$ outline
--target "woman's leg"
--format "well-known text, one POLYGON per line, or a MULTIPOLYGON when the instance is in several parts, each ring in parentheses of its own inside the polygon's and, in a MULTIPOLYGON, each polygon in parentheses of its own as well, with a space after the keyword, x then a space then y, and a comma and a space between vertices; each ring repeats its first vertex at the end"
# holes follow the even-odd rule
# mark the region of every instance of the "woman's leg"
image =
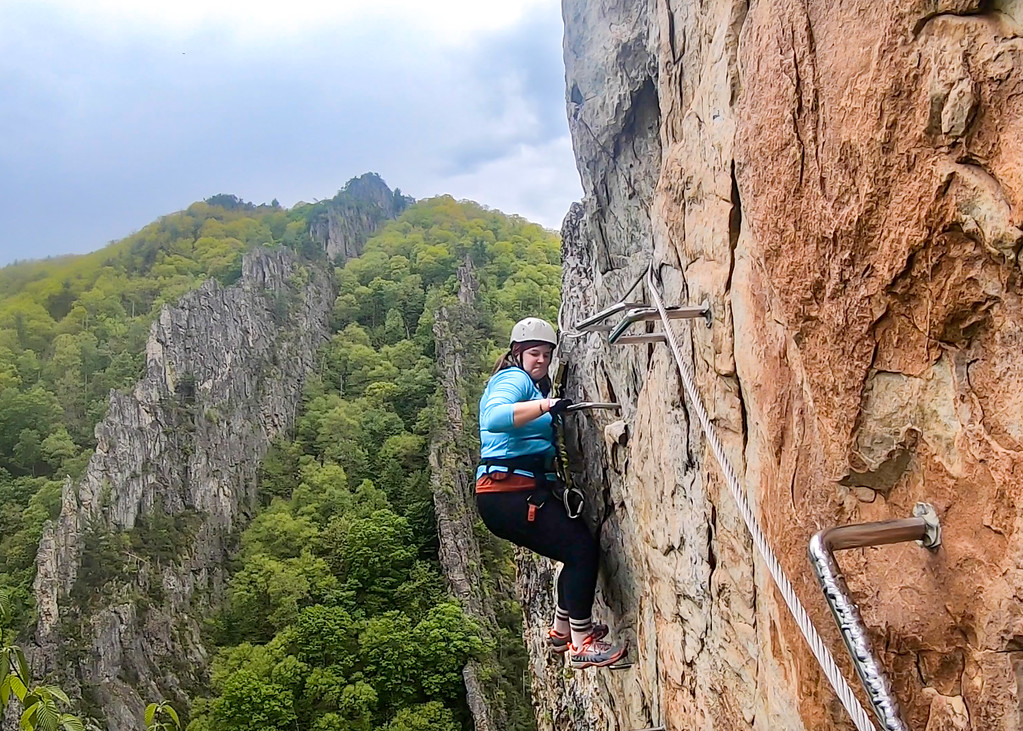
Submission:
POLYGON ((554 620, 552 626, 553 631, 559 635, 565 637, 569 636, 570 628, 570 616, 565 601, 566 591, 564 579, 565 575, 563 570, 558 573, 556 603, 554 620))
POLYGON ((567 609, 570 616, 571 644, 562 646, 569 651, 571 667, 579 668, 611 665, 626 654, 627 646, 615 646, 601 640, 607 633, 606 625, 594 626, 591 615, 597 577, 599 545, 582 520, 569 519, 560 501, 551 500, 536 512, 533 523, 528 522, 528 506, 525 493, 485 493, 477 496, 477 503, 482 520, 495 535, 563 563, 563 568, 558 580, 560 605, 567 609))
POLYGON ((559 605, 566 609, 572 619, 585 620, 591 617, 598 571, 599 546, 583 521, 569 519, 560 501, 552 499, 536 512, 533 523, 528 522, 527 493, 485 493, 477 496, 477 502, 482 520, 494 534, 564 564, 558 583, 559 605))

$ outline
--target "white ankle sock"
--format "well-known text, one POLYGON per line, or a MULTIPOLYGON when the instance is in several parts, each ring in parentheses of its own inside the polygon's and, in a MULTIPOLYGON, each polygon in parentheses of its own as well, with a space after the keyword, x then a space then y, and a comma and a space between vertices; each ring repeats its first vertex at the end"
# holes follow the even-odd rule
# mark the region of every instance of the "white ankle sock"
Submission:
POLYGON ((572 640, 572 645, 577 649, 582 647, 583 643, 591 633, 593 628, 592 617, 588 617, 585 619, 571 619, 570 622, 572 640))
POLYGON ((568 612, 560 607, 557 607, 553 624, 553 630, 558 634, 564 636, 570 634, 570 624, 568 612))

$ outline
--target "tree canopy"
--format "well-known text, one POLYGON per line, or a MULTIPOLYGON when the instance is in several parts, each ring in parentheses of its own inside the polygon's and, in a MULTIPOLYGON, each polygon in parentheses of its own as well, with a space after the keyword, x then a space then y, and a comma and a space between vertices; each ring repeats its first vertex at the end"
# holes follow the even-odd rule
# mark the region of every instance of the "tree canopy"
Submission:
MULTIPOLYGON (((432 327, 438 308, 457 301, 459 267, 470 266, 477 280, 482 314, 465 335, 470 383, 479 391, 515 320, 531 314, 556 321, 560 282, 560 253, 557 235, 519 218, 444 196, 414 204, 365 243, 363 254, 335 270, 338 288, 330 337, 310 375, 293 435, 272 445, 258 478, 261 507, 239 538, 222 610, 208 622, 208 642, 215 650, 208 697, 193 699, 190 731, 250 729, 406 731, 463 729, 470 724, 460 670, 470 658, 485 659, 507 703, 512 731, 535 728, 520 684, 526 661, 518 637, 520 618, 512 603, 501 610, 501 647, 495 647, 447 594, 438 564, 427 446, 435 428, 445 416, 432 327)), ((174 214, 95 254, 19 264, 0 270, 0 588, 7 598, 7 615, 24 625, 31 617, 31 583, 42 524, 59 513, 62 479, 80 476, 95 445, 93 430, 106 411, 110 389, 129 389, 141 373, 148 327, 160 308, 212 276, 229 285, 239 276, 242 253, 256 245, 286 245, 306 256, 322 256, 309 236, 310 221, 323 207, 254 206, 232 196, 219 195, 174 214)), ((172 529, 155 518, 142 520, 129 540, 105 547, 116 554, 155 531, 172 529)), ((506 583, 510 558, 491 545, 487 569, 506 583)), ((159 712, 153 723, 171 723, 159 712)))

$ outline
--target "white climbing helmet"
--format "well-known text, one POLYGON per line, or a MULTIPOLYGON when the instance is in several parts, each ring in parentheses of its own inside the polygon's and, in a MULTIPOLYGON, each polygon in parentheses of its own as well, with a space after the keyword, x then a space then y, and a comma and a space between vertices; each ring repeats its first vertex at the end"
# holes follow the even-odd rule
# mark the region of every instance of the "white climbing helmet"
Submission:
POLYGON ((553 326, 542 318, 528 317, 516 323, 511 331, 510 344, 532 341, 537 341, 551 344, 553 346, 557 346, 557 337, 553 326))

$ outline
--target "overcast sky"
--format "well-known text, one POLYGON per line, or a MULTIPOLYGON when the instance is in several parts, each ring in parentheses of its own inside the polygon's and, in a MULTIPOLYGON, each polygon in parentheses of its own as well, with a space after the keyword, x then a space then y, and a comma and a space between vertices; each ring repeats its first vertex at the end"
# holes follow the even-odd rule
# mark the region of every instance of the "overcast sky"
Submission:
POLYGON ((565 118, 560 0, 328 0, 0 0, 0 265, 19 259, 95 250, 199 199, 227 192, 259 204, 277 198, 284 205, 331 197, 352 176, 375 170, 391 186, 419 199, 447 192, 557 228, 572 201, 582 196, 565 118))

